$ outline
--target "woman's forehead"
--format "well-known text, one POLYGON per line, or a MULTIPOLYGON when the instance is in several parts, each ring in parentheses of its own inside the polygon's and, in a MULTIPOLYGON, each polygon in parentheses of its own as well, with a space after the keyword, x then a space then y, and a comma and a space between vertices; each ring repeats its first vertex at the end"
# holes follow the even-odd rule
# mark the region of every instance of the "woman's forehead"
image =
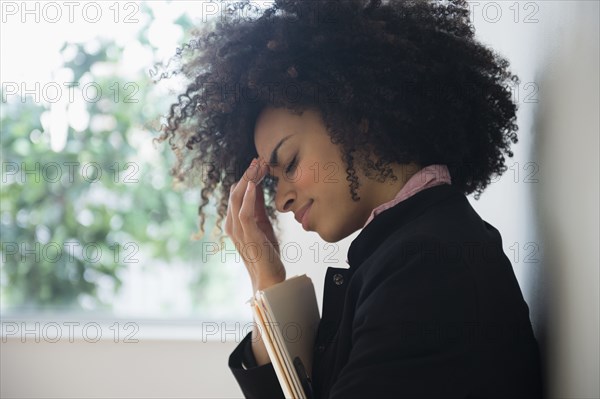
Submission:
POLYGON ((276 146, 283 140, 289 139, 290 136, 295 135, 301 132, 302 121, 302 117, 294 114, 288 110, 283 108, 273 109, 264 109, 257 119, 254 132, 254 139, 256 150, 261 157, 268 161, 276 146))

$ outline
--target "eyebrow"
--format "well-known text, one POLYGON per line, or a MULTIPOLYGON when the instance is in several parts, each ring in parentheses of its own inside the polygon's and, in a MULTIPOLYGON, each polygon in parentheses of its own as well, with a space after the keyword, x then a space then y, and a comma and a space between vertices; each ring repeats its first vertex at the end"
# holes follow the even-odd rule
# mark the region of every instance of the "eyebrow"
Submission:
POLYGON ((292 137, 295 134, 291 134, 278 141, 280 142, 276 145, 271 154, 269 162, 269 166, 276 166, 278 163, 278 153, 277 153, 279 149, 285 141, 292 137))

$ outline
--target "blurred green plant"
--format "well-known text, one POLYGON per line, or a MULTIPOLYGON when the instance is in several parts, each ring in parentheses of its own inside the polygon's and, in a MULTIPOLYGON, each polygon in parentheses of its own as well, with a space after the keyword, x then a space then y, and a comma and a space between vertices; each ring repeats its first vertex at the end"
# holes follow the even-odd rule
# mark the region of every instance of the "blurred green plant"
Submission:
MULTIPOLYGON (((131 264, 147 259, 195 263, 192 283, 196 302, 202 302, 201 287, 210 282, 210 271, 202 266, 198 254, 203 241, 190 242, 190 235, 197 230, 197 208, 199 193, 172 190, 170 176, 171 152, 167 145, 153 147, 152 140, 155 135, 147 124, 167 109, 170 99, 156 93, 150 79, 142 74, 136 81, 125 80, 114 73, 95 75, 93 70, 109 70, 116 65, 122 50, 113 42, 102 42, 99 51, 87 52, 84 45, 65 44, 63 51, 75 52, 65 64, 80 88, 88 81, 101 88, 102 98, 98 101, 85 101, 83 107, 72 103, 64 110, 55 110, 56 104, 14 101, 3 101, 0 115, 2 147, 2 181, 0 214, 2 251, 2 306, 23 309, 57 308, 79 308, 84 296, 99 309, 110 309, 111 305, 97 297, 99 284, 109 285, 116 294, 122 283, 121 273, 131 264), (61 140, 48 126, 56 122, 54 112, 63 113, 66 137, 61 140), (80 121, 75 124, 66 120, 74 117, 80 121), (81 125, 83 129, 74 129, 72 125, 81 125)), ((139 42, 149 47, 143 28, 139 34, 139 42)), ((190 27, 190 20, 183 17, 178 22, 190 27)))

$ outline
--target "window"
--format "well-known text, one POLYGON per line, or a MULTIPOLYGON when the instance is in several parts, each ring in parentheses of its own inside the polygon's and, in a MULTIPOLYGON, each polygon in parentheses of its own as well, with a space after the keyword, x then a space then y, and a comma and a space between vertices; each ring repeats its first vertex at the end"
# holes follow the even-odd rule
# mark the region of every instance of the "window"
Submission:
MULTIPOLYGON (((182 82, 175 77, 154 85, 148 71, 155 62, 164 61, 175 54, 175 50, 188 40, 191 27, 206 22, 206 15, 197 13, 198 2, 100 3, 99 22, 93 23, 76 8, 71 22, 63 12, 62 20, 50 21, 56 14, 40 10, 40 23, 19 24, 18 18, 3 27, 2 54, 2 180, 0 221, 1 225, 1 301, 4 318, 44 313, 57 314, 100 314, 123 318, 232 320, 250 317, 244 305, 250 285, 239 257, 229 251, 217 255, 211 238, 193 242, 189 237, 196 231, 199 189, 174 191, 169 173, 172 155, 168 145, 154 146, 152 141, 158 130, 158 118, 175 98, 171 89, 182 82), (49 39, 40 46, 40 36, 49 39)), ((204 225, 210 230, 217 218, 211 218, 204 225)))

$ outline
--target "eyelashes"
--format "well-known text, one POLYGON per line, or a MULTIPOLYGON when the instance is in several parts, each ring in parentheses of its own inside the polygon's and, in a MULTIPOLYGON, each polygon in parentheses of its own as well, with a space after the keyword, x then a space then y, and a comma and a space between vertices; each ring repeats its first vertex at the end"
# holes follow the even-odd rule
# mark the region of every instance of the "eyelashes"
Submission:
MULTIPOLYGON (((293 172, 296 169, 298 161, 297 155, 295 155, 291 162, 287 166, 284 171, 285 174, 289 174, 293 172)), ((278 177, 274 176, 273 172, 272 174, 272 169, 270 169, 269 173, 265 176, 265 180, 269 181, 270 182, 276 182, 278 181, 278 177)))
POLYGON ((293 160, 290 163, 286 169, 286 174, 288 174, 292 172, 295 169, 297 161, 297 156, 294 156, 293 160))

